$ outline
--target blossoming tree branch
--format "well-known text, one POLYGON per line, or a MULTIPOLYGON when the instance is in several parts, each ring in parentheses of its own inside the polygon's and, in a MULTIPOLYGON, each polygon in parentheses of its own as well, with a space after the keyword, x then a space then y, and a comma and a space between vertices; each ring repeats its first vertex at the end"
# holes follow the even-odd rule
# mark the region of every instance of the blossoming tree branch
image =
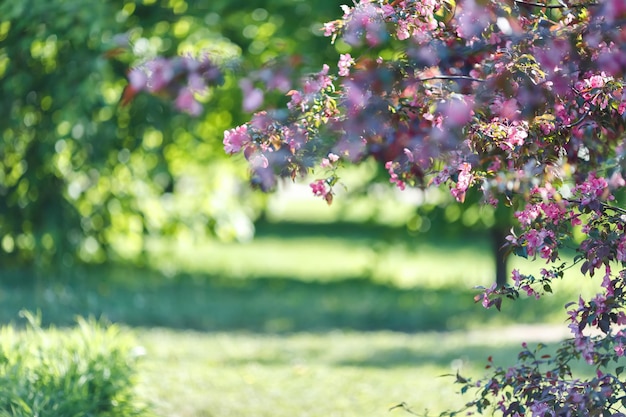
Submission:
MULTIPOLYGON (((626 212, 614 197, 624 193, 626 162, 626 93, 624 75, 626 68, 626 0, 559 0, 546 3, 520 0, 362 0, 343 8, 343 17, 324 26, 325 35, 348 44, 352 49, 294 86, 285 81, 285 68, 269 68, 250 75, 242 82, 247 110, 258 110, 263 100, 263 91, 277 89, 286 95, 286 107, 255 112, 249 122, 224 133, 224 150, 230 154, 243 154, 250 165, 252 182, 266 191, 275 187, 279 178, 292 178, 313 174, 312 193, 332 203, 342 166, 376 158, 389 172, 389 181, 399 188, 445 186, 460 203, 472 186, 480 190, 485 204, 510 206, 518 222, 507 238, 511 252, 546 264, 537 277, 513 270, 512 285, 487 288, 477 299, 483 306, 500 308, 503 298, 517 298, 521 294, 538 298, 551 290, 552 280, 564 278, 571 265, 601 282, 601 291, 590 300, 581 298, 567 307, 567 319, 573 336, 561 344, 555 355, 542 355, 524 345, 517 365, 506 370, 489 364, 489 375, 477 382, 458 377, 462 392, 475 390, 466 412, 520 416, 625 416, 626 388, 620 377, 625 367, 619 366, 626 349, 626 268, 626 212), (581 358, 594 370, 591 378, 573 378, 570 363, 581 358), (574 246, 577 253, 572 265, 562 261, 559 253, 565 245, 574 246)), ((169 95, 180 109, 197 115, 201 111, 195 96, 221 79, 209 57, 196 61, 188 57, 147 63, 130 73, 126 100, 141 90, 169 95)))

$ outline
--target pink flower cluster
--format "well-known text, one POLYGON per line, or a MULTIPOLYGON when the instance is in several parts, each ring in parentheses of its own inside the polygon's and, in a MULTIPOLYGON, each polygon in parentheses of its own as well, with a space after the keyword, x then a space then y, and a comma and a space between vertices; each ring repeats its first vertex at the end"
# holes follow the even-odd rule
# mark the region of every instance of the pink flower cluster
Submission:
POLYGON ((474 178, 474 175, 471 170, 472 167, 470 163, 464 162, 459 166, 458 171, 458 175, 457 180, 455 186, 451 189, 451 193, 457 201, 462 202, 465 200, 465 195, 467 191, 471 185, 474 178))
POLYGON ((229 154, 234 154, 239 152, 247 145, 251 143, 251 139, 248 133, 248 129, 247 125, 243 125, 224 132, 224 136, 223 143, 225 152, 229 154))
POLYGON ((340 57, 338 64, 339 69, 338 74, 340 76, 344 76, 344 77, 349 75, 349 70, 350 66, 354 65, 354 60, 351 56, 350 54, 341 54, 340 57))
POLYGON ((332 189, 328 185, 326 181, 321 179, 319 179, 309 184, 312 191, 315 196, 322 197, 329 205, 332 203, 333 197, 332 189))
POLYGON ((335 163, 339 161, 339 156, 333 153, 329 153, 327 157, 322 159, 320 166, 323 168, 331 168, 335 163))
POLYGON ((404 1, 400 2, 405 12, 402 17, 397 22, 397 27, 395 33, 396 37, 400 40, 405 40, 412 37, 421 38, 427 37, 439 27, 439 23, 433 14, 442 6, 440 2, 433 0, 425 0, 423 1, 404 1))
POLYGON ((399 164, 392 161, 387 161, 385 164, 385 168, 388 172, 390 177, 390 181, 391 183, 396 185, 400 190, 404 190, 406 187, 406 183, 400 179, 400 178, 396 172, 396 170, 399 166, 399 164))
POLYGON ((364 37, 366 44, 371 47, 381 44, 387 35, 385 24, 383 19, 384 17, 385 8, 381 8, 369 1, 360 1, 362 2, 356 3, 354 7, 342 6, 344 11, 343 24, 343 40, 350 45, 357 46, 361 45, 364 37))
POLYGON ((121 100, 125 103, 131 101, 136 94, 143 91, 150 93, 173 97, 176 108, 180 110, 196 116, 202 112, 202 106, 197 99, 197 95, 205 94, 210 86, 222 84, 222 74, 218 67, 206 56, 196 59, 189 56, 180 56, 172 58, 156 58, 130 70, 128 77, 129 83, 121 100))
POLYGON ((596 211, 600 209, 600 201, 605 200, 613 200, 614 198, 609 191, 607 179, 601 177, 597 177, 595 173, 591 173, 587 180, 576 185, 574 189, 574 195, 579 198, 579 203, 583 205, 588 206, 596 211))

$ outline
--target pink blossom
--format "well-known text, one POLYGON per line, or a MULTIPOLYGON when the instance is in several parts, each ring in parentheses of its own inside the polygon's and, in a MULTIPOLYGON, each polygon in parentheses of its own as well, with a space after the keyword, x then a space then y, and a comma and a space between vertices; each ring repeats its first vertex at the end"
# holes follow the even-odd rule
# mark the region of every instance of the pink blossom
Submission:
POLYGON ((465 99, 455 99, 446 101, 441 104, 441 111, 451 126, 462 126, 469 122, 474 114, 473 109, 473 103, 471 98, 465 96, 465 99))
POLYGON ((433 185, 438 186, 445 183, 446 182, 450 179, 450 167, 446 166, 439 171, 436 176, 432 178, 431 183, 433 185))
POLYGON ((458 25, 456 26, 456 30, 459 37, 467 41, 469 41, 481 34, 489 24, 489 16, 485 13, 484 9, 473 0, 468 0, 463 2, 463 6, 459 13, 457 12, 458 25))
POLYGON ((341 76, 348 76, 349 74, 349 68, 355 63, 353 58, 352 58, 350 54, 341 54, 340 57, 338 64, 339 70, 338 74, 341 76))
POLYGON ((195 92, 201 93, 206 92, 207 88, 206 81, 199 73, 194 72, 189 74, 187 82, 188 88, 195 92))
POLYGON ((286 95, 291 97, 290 101, 287 103, 287 107, 291 110, 293 110, 299 107, 302 111, 306 111, 306 106, 302 95, 299 91, 295 90, 290 90, 286 95))
POLYGON ((398 22, 398 25, 396 29, 396 35, 399 40, 405 40, 409 38, 411 34, 406 21, 402 20, 398 22))
POLYGON ((252 112, 259 108, 262 104, 264 99, 264 95, 262 90, 258 88, 255 88, 245 93, 243 103, 243 110, 247 112, 252 112))
POLYGON ((458 178, 455 187, 451 191, 452 194, 458 202, 463 202, 465 198, 465 194, 472 182, 474 177, 471 171, 471 164, 465 162, 460 165, 459 169, 458 178))
POLYGON ((496 172, 500 170, 502 165, 502 162, 499 158, 492 161, 487 170, 487 171, 492 172, 496 172))
POLYGON ((311 188, 314 195, 317 196, 325 197, 329 194, 330 190, 327 185, 325 181, 321 179, 320 179, 308 184, 311 188))
POLYGON ((512 98, 503 102, 499 112, 499 115, 504 118, 511 120, 515 120, 520 116, 521 112, 519 105, 516 99, 512 98))
POLYGON ((535 297, 533 298, 539 299, 540 298, 540 294, 536 291, 529 285, 528 284, 524 284, 519 288, 526 292, 526 295, 530 297, 535 297))
POLYGON ((329 153, 327 157, 322 159, 320 166, 323 168, 328 168, 332 167, 333 164, 339 160, 339 156, 333 153, 329 153))
POLYGON ((264 95, 262 90, 254 87, 252 81, 244 77, 239 83, 243 94, 243 110, 246 112, 252 112, 259 108, 263 104, 264 95))
POLYGON ((159 92, 167 87, 174 77, 175 76, 173 62, 162 58, 157 58, 147 63, 145 67, 149 70, 148 87, 151 92, 159 92))
POLYGON ((604 2, 600 12, 609 22, 617 21, 626 17, 626 4, 621 0, 609 0, 604 2))
POLYGON ((202 111, 202 107, 200 103, 196 100, 192 91, 188 88, 182 88, 179 92, 175 102, 176 107, 180 110, 184 111, 190 114, 195 116, 199 115, 202 111))
POLYGON ((608 183, 605 178, 597 177, 595 173, 591 173, 586 181, 582 182, 575 187, 574 192, 580 196, 582 204, 588 205, 593 201, 600 199, 606 194, 608 195, 605 197, 611 199, 607 192, 608 190, 608 183))
POLYGON ((269 162, 267 158, 264 154, 260 153, 254 153, 249 159, 250 165, 251 165, 253 169, 263 168, 264 169, 269 167, 269 162))
POLYGON ((146 88, 148 82, 148 78, 146 74, 143 70, 137 68, 133 68, 128 74, 129 81, 129 85, 136 91, 140 91, 146 88))
POLYGON ((617 250, 616 257, 618 261, 622 262, 626 262, 626 236, 622 234, 619 239, 618 244, 616 250, 617 250))
POLYGON ((481 303, 484 309, 485 308, 489 308, 490 306, 490 300, 486 293, 484 294, 482 298, 482 302, 481 303))
POLYGON ((520 125, 513 125, 508 128, 507 133, 507 139, 506 144, 512 149, 517 146, 521 146, 524 144, 524 140, 528 137, 528 134, 524 127, 520 125))
POLYGON ((548 135, 552 133, 555 129, 555 124, 551 122, 541 122, 540 124, 540 128, 542 132, 544 135, 548 135))
POLYGON ((389 181, 397 186, 400 190, 404 190, 406 187, 406 185, 404 181, 400 180, 398 175, 395 171, 399 166, 399 164, 391 161, 387 161, 389 162, 386 162, 385 167, 388 171, 390 176, 390 180, 389 181))
POLYGON ((331 36, 337 29, 337 22, 335 21, 331 21, 333 22, 328 22, 324 23, 323 27, 324 29, 324 36, 331 36))
POLYGON ((603 87, 608 79, 604 74, 600 75, 595 75, 585 80, 585 86, 589 88, 599 88, 603 87))
POLYGON ((539 230, 533 229, 529 229, 524 235, 527 244, 526 249, 529 256, 535 256, 539 251, 543 258, 548 258, 551 253, 551 248, 547 247, 545 244, 546 239, 552 236, 554 232, 543 229, 539 230), (548 248, 543 250, 542 248, 548 248))
POLYGON ((519 211, 515 212, 515 216, 518 220, 523 226, 529 226, 539 217, 541 213, 539 205, 533 204, 528 204, 523 211, 519 211))
POLYGON ((411 150, 407 148, 404 148, 403 151, 409 161, 409 162, 414 163, 415 161, 415 156, 411 150))
POLYGON ((332 80, 328 75, 329 67, 327 64, 323 64, 322 70, 316 74, 309 78, 304 82, 303 91, 305 95, 316 94, 332 86, 332 80))
POLYGON ((251 139, 248 133, 247 125, 242 125, 230 130, 229 130, 224 133, 224 137, 223 141, 225 153, 232 154, 239 152, 244 145, 250 143, 251 139))

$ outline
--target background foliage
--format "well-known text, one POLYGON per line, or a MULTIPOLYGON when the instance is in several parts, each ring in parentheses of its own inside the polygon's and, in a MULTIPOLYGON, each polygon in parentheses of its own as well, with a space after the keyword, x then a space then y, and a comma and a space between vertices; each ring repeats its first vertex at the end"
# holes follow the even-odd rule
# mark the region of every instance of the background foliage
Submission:
POLYGON ((298 0, 246 2, 245 6, 229 1, 200 2, 170 1, 102 1, 31 0, 0 3, 0 81, 2 85, 0 132, 0 256, 4 265, 28 263, 40 267, 70 266, 77 259, 100 262, 111 256, 135 260, 142 253, 145 236, 212 233, 225 240, 250 238, 253 228, 251 221, 263 205, 263 197, 252 195, 242 183, 246 168, 222 155, 221 139, 223 130, 247 119, 241 108, 241 94, 233 75, 247 72, 285 52, 310 51, 301 65, 317 65, 333 50, 317 31, 322 22, 338 12, 337 1, 319 2, 314 6, 298 0), (160 99, 141 95, 130 107, 120 106, 127 68, 159 54, 197 54, 203 51, 218 57, 230 70, 223 88, 206 98, 209 102, 202 117, 195 119, 176 113, 160 99))

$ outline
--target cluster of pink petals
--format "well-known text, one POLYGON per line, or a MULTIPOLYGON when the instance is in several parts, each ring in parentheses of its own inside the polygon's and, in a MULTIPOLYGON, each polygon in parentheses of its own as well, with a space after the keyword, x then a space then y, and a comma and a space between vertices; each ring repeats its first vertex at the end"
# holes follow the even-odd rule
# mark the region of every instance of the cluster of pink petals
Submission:
POLYGON ((322 159, 321 163, 320 161, 320 166, 323 168, 330 168, 340 159, 339 156, 333 153, 329 153, 327 157, 322 159))
POLYGON ((311 183, 310 186, 314 195, 317 196, 325 196, 328 194, 329 190, 324 180, 320 179, 311 183))
POLYGON ((354 60, 350 54, 349 53, 347 54, 341 54, 340 57, 338 64, 339 72, 338 70, 338 75, 340 76, 344 76, 344 77, 349 75, 349 68, 355 63, 354 60))
POLYGON ((457 201, 462 202, 465 200, 465 196, 467 191, 471 185, 474 178, 474 176, 471 170, 471 164, 464 162, 459 166, 458 171, 458 178, 455 185, 451 190, 452 194, 457 201))
POLYGON ((398 163, 394 163, 393 161, 387 161, 385 164, 385 168, 388 172, 390 177, 390 183, 395 184, 400 190, 404 190, 406 187, 406 183, 400 179, 400 178, 396 172, 396 169, 398 169, 399 165, 398 163))
POLYGON ((240 152, 245 146, 251 142, 251 139, 248 133, 248 129, 247 125, 242 125, 237 127, 230 130, 224 132, 224 137, 223 141, 224 149, 227 154, 234 154, 240 152))
POLYGON ((196 59, 189 56, 180 56, 171 58, 158 57, 130 70, 128 74, 129 84, 124 94, 123 101, 128 102, 139 92, 143 91, 153 94, 157 94, 174 97, 174 106, 179 110, 197 116, 202 112, 203 107, 197 99, 195 95, 207 93, 209 87, 219 84, 222 76, 221 72, 207 56, 196 59))

